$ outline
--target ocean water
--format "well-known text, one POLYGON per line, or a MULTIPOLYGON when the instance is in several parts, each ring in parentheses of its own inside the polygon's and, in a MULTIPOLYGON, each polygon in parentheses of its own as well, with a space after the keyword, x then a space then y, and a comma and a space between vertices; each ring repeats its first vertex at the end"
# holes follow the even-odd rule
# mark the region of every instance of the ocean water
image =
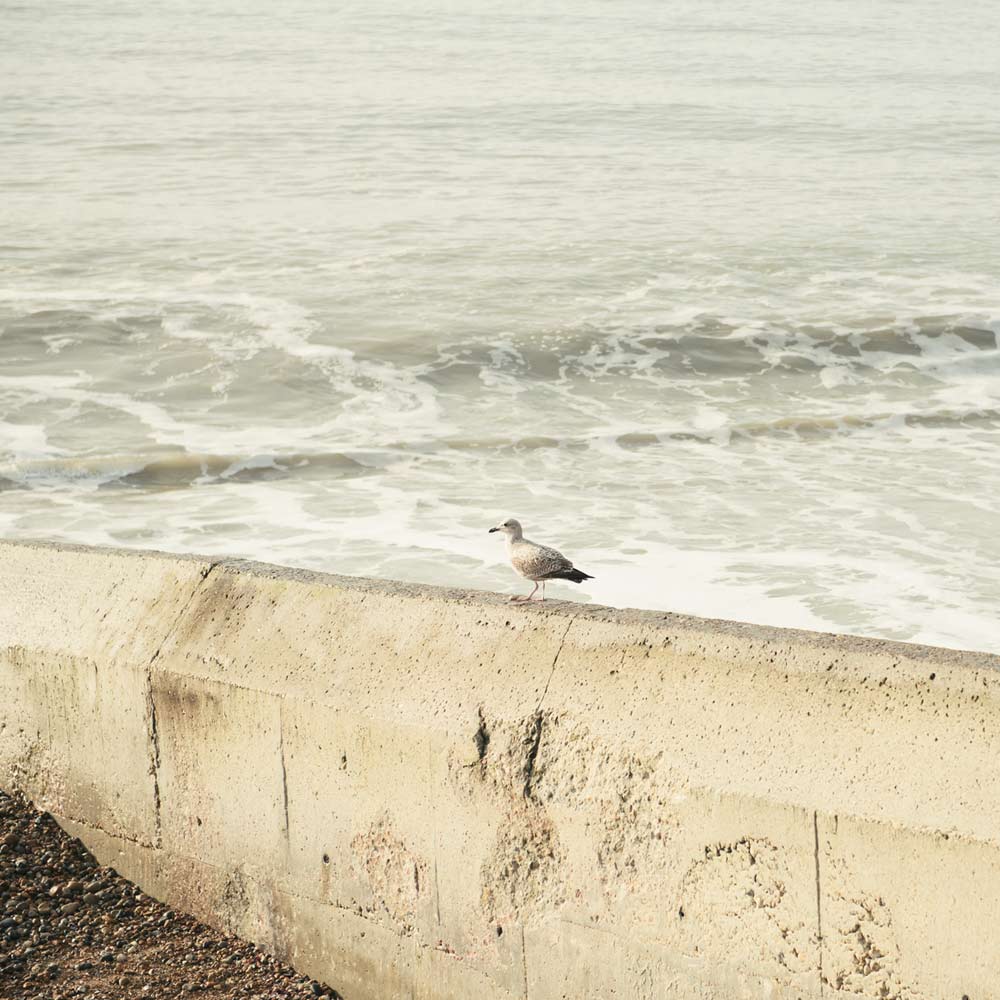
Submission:
POLYGON ((366 4, 0 1, 0 535, 238 555, 337 572, 523 592, 490 525, 517 515, 531 538, 561 547, 595 580, 549 587, 551 596, 1000 651, 1000 57, 1000 5, 976 3, 747 0, 732 5, 638 0, 492 4, 370 0, 366 4))

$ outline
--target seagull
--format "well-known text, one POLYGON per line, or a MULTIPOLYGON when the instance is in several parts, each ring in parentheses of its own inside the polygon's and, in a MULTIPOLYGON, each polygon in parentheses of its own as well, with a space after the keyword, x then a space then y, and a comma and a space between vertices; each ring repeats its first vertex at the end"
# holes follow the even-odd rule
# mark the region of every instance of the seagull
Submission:
POLYGON ((541 583, 542 595, 538 600, 544 600, 545 581, 553 579, 564 579, 576 583, 580 583, 593 577, 573 567, 572 562, 555 549, 532 542, 524 538, 521 524, 516 519, 510 518, 490 529, 488 533, 501 532, 507 536, 507 550, 512 566, 519 574, 535 583, 534 589, 528 596, 518 595, 512 597, 511 601, 532 601, 541 583))

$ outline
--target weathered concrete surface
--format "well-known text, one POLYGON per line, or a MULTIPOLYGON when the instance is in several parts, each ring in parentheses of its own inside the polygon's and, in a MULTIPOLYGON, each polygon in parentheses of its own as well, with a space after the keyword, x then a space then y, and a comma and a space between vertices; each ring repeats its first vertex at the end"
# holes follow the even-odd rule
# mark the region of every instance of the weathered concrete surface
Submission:
POLYGON ((513 606, 497 596, 325 576, 245 563, 0 542, 0 786, 23 788, 119 870, 162 899, 257 941, 341 990, 347 1000, 543 998, 893 998, 913 1000, 1000 998, 1000 659, 988 655, 577 605, 513 606))

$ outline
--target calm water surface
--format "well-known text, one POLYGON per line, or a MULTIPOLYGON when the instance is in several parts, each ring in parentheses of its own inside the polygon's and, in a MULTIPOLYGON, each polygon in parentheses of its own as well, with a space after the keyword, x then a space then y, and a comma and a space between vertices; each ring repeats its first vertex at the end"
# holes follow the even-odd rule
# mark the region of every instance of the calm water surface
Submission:
POLYGON ((585 588, 552 587, 560 596, 1000 651, 1000 56, 1000 6, 975 2, 738 2, 408 3, 373 0, 364 4, 0 2, 0 534, 247 556, 319 569, 507 590, 517 586, 489 525, 515 514, 533 538, 561 546, 597 578, 585 588))

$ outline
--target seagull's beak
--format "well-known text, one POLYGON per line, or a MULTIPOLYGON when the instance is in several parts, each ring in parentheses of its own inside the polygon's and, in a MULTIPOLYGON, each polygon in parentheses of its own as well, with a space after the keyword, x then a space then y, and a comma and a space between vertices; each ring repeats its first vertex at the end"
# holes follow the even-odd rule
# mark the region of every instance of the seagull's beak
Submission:
POLYGON ((493 527, 489 529, 488 533, 493 533, 499 530, 497 527, 493 527))

